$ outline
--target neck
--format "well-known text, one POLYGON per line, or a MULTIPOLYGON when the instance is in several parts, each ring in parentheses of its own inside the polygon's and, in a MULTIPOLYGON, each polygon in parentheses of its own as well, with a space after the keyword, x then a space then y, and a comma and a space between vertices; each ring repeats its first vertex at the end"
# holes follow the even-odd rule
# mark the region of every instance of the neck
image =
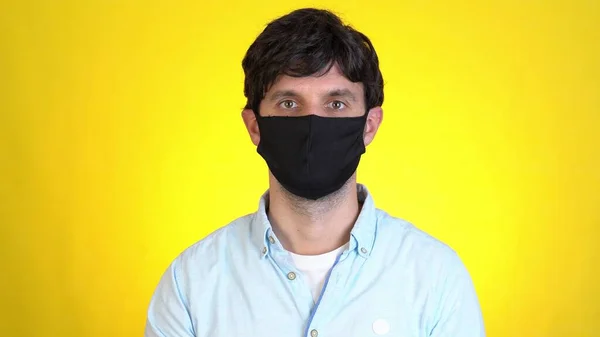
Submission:
POLYGON ((332 251, 347 243, 350 238, 350 234, 360 210, 357 193, 356 178, 354 175, 341 189, 325 197, 315 200, 310 200, 296 196, 285 190, 272 176, 269 194, 269 208, 268 215, 275 233, 285 249, 294 253, 304 255, 317 255, 332 251))

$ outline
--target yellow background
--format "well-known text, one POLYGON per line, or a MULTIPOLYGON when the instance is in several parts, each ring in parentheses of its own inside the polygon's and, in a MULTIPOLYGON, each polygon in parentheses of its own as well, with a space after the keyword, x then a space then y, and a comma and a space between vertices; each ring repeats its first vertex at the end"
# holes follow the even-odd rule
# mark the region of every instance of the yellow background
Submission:
POLYGON ((384 123, 376 140, 364 156, 358 177, 373 193, 377 206, 411 222, 457 249, 472 274, 482 305, 488 336, 600 336, 599 218, 600 214, 600 4, 594 0, 465 2, 437 1, 112 1, 12 1, 0 3, 0 300, 0 336, 141 336, 150 295, 169 262, 188 246, 237 217, 254 211, 267 183, 266 167, 247 137, 239 114, 244 104, 241 60, 248 46, 268 21, 293 9, 313 5, 330 8, 371 38, 380 56, 385 83, 384 123))

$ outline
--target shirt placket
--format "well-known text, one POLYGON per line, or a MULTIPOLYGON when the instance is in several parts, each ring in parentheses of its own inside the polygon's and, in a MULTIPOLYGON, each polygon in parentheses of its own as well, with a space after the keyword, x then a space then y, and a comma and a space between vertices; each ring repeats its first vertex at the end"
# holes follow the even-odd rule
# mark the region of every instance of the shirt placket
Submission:
POLYGON ((307 327, 303 337, 327 337, 327 324, 332 318, 338 310, 337 306, 341 305, 340 296, 343 296, 344 289, 340 288, 340 280, 345 275, 352 271, 348 268, 347 259, 349 254, 354 254, 350 251, 338 257, 332 268, 324 285, 319 299, 311 312, 311 315, 307 323, 307 327))
POLYGON ((269 235, 270 247, 270 251, 268 255, 280 275, 280 280, 285 283, 285 288, 292 293, 290 297, 294 303, 289 305, 295 305, 301 319, 305 319, 309 316, 312 309, 313 301, 311 292, 301 272, 298 271, 293 262, 290 255, 275 243, 273 237, 269 235))

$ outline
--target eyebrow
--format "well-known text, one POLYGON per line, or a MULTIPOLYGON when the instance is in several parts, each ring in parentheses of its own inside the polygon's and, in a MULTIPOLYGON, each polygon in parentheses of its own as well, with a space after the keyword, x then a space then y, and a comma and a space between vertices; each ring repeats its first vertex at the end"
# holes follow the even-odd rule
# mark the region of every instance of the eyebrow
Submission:
POLYGON ((280 90, 271 94, 269 98, 267 99, 270 101, 275 101, 285 97, 299 97, 300 95, 296 92, 292 90, 280 90))
POLYGON ((345 89, 334 89, 328 92, 326 96, 331 97, 343 97, 348 99, 352 101, 356 101, 356 98, 352 92, 348 89, 344 88, 345 89))
MULTIPOLYGON (((341 89, 333 89, 329 91, 325 94, 325 97, 343 97, 348 99, 352 101, 357 101, 355 96, 349 89, 343 88, 341 89)), ((291 90, 279 90, 269 95, 268 100, 271 101, 275 101, 285 97, 300 97, 300 94, 295 91, 291 90)))

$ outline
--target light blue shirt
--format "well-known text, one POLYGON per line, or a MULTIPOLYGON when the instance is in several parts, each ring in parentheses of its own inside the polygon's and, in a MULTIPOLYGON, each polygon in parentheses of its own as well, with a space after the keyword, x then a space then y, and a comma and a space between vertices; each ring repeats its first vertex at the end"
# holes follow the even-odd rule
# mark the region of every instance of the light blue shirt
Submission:
POLYGON ((361 337, 376 336, 399 337, 479 337, 485 335, 479 303, 469 274, 456 253, 447 246, 405 221, 395 218, 376 208, 366 188, 358 184, 361 212, 351 232, 349 246, 338 258, 329 273, 319 299, 315 304, 308 285, 294 265, 289 252, 284 249, 274 233, 267 217, 268 192, 261 198, 257 212, 238 219, 190 247, 174 260, 160 281, 149 306, 145 337, 178 337, 188 336, 205 337, 361 337))

